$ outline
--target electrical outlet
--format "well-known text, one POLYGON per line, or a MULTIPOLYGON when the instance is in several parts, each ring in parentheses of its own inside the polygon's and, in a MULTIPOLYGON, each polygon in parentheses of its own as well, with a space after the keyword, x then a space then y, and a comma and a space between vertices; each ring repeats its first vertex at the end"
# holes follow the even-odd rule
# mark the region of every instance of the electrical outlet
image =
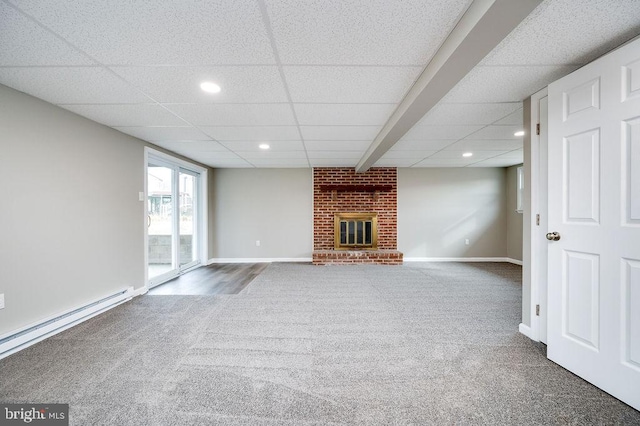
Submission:
POLYGON ((256 246, 260 246, 261 244, 260 240, 256 240, 256 246))
POLYGON ((469 245, 470 244, 470 240, 469 239, 465 239, 465 245, 469 245))
POLYGON ((5 305, 5 303, 4 294, 0 294, 0 309, 4 309, 5 305))

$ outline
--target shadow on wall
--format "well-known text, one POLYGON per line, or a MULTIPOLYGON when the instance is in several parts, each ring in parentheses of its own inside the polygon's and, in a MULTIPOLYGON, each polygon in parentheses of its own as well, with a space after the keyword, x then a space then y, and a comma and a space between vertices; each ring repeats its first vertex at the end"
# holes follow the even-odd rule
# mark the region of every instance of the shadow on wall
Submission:
POLYGON ((461 255, 465 255, 468 253, 478 253, 486 244, 490 244, 496 235, 493 235, 495 222, 489 222, 481 220, 487 212, 491 212, 500 201, 497 199, 493 201, 485 203, 482 208, 474 210, 463 217, 443 230, 441 237, 441 247, 450 248, 461 251, 461 255))

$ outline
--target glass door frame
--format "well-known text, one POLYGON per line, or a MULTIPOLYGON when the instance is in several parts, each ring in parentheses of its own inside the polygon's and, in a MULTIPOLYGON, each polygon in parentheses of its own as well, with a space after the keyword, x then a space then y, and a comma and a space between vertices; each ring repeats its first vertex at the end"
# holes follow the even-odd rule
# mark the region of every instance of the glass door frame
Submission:
POLYGON ((199 255, 200 240, 201 240, 199 233, 200 223, 199 219, 200 215, 199 206, 202 198, 199 192, 201 177, 200 173, 183 167, 178 167, 177 172, 177 178, 175 184, 177 188, 178 199, 174 211, 179 211, 181 207, 180 190, 180 179, 181 175, 189 175, 195 178, 194 185, 194 195, 192 213, 193 216, 192 247, 196 249, 192 251, 193 255, 193 260, 181 265, 181 248, 180 239, 182 235, 180 227, 180 214, 175 215, 174 226, 178 233, 174 236, 178 238, 177 251, 175 255, 174 260, 181 274, 199 265, 201 262, 199 255))
POLYGON ((207 195, 207 169, 145 146, 144 153, 144 231, 145 287, 149 289, 174 278, 187 271, 198 267, 207 263, 208 256, 207 247, 207 218, 208 214, 207 195), (149 277, 149 235, 148 220, 149 186, 148 179, 149 165, 171 168, 175 177, 172 182, 172 270, 154 277, 149 277), (180 196, 180 189, 179 182, 180 172, 196 177, 194 190, 195 196, 193 212, 194 218, 193 243, 195 247, 194 260, 184 265, 180 265, 180 196))

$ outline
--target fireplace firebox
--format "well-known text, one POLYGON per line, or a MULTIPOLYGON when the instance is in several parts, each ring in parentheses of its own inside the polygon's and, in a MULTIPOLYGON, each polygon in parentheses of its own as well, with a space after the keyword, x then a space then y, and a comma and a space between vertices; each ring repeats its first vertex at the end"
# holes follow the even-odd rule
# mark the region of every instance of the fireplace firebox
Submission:
POLYGON ((334 216, 334 250, 351 250, 358 249, 377 250, 377 213, 336 213, 334 216))

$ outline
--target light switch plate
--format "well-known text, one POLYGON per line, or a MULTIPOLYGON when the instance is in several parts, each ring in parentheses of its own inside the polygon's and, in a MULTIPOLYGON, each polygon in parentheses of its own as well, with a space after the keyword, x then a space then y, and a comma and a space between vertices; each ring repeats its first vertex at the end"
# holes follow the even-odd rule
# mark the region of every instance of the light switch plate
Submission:
POLYGON ((139 201, 144 201, 144 192, 139 192, 139 201))
POLYGON ((5 305, 5 303, 4 294, 0 294, 0 309, 4 309, 5 305))

